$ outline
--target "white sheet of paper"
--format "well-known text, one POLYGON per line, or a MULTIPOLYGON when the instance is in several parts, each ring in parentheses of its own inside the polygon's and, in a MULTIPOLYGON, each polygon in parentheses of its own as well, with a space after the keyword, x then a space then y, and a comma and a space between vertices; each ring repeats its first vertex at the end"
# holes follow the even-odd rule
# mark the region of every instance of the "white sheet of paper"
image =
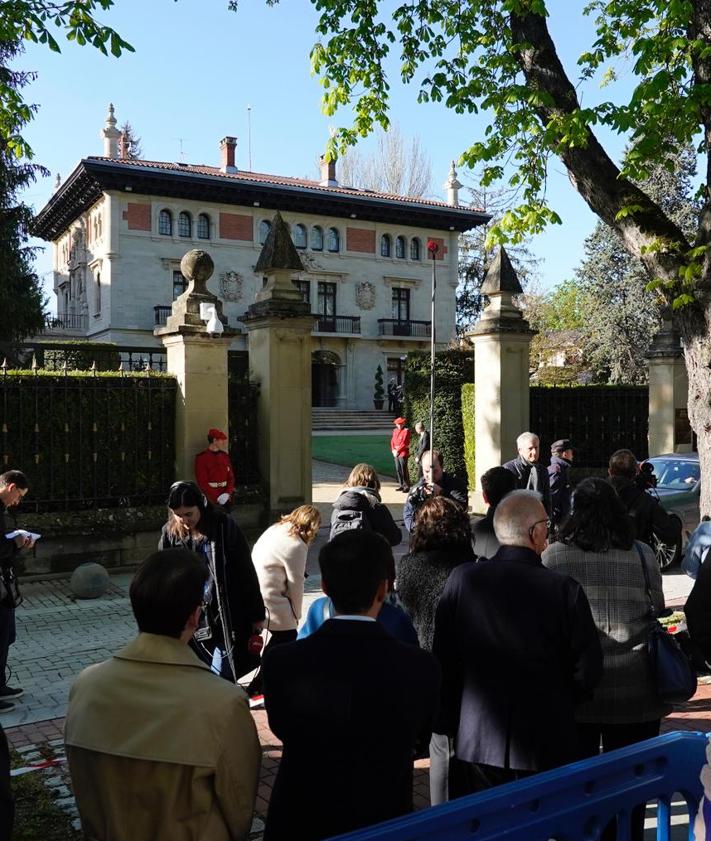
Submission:
POLYGON ((37 533, 30 532, 22 529, 19 529, 5 534, 6 539, 13 539, 18 536, 29 537, 33 542, 40 539, 41 535, 37 533))

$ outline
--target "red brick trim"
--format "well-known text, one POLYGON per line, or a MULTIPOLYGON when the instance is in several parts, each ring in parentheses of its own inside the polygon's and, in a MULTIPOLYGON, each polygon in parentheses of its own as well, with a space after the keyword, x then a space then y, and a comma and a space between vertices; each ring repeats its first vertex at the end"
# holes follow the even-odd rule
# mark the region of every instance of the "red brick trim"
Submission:
POLYGON ((220 238, 234 240, 247 241, 251 242, 253 239, 253 221, 251 216, 220 212, 219 217, 219 234, 220 238))
POLYGON ((348 227, 346 233, 346 250, 354 252, 375 254, 375 231, 366 229, 348 227))
POLYGON ((123 214, 123 218, 127 221, 128 229, 131 230, 151 231, 151 206, 147 204, 132 203, 128 202, 127 209, 123 214))

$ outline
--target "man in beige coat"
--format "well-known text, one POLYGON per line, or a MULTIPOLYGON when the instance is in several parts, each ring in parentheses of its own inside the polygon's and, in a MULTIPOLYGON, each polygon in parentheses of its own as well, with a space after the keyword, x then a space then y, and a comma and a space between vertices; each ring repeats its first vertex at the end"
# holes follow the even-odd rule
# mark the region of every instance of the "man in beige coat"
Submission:
POLYGON ((203 603, 209 599, 211 590, 207 570, 196 555, 181 548, 154 553, 141 565, 130 586, 130 599, 139 630, 139 637, 106 662, 86 668, 71 688, 65 728, 67 756, 84 834, 93 841, 235 841, 246 837, 250 829, 261 758, 260 747, 244 690, 212 673, 186 645, 199 626, 203 603))

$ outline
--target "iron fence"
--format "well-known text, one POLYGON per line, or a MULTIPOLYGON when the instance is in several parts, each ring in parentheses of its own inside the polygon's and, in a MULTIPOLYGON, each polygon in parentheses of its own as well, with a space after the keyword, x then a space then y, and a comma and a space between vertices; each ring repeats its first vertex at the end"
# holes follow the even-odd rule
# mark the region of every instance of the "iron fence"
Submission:
POLYGON ((257 398, 258 388, 249 382, 249 360, 247 351, 229 351, 228 356, 228 388, 230 456, 235 470, 237 486, 244 485, 255 485, 260 483, 260 474, 258 458, 257 398))
POLYGON ((552 443, 559 439, 570 438, 575 448, 575 466, 602 468, 607 466, 610 455, 617 449, 628 448, 640 459, 648 458, 648 425, 649 419, 648 390, 646 386, 583 386, 579 387, 530 387, 530 429, 539 435, 541 446, 541 460, 545 462, 552 443))
POLYGON ((121 346, 107 343, 79 340, 62 342, 27 342, 14 345, 0 344, 0 361, 4 360, 5 366, 13 369, 32 370, 38 369, 61 372, 65 370, 133 372, 150 370, 160 372, 166 372, 167 351, 161 347, 121 346))
POLYGON ((384 336, 408 336, 425 338, 431 336, 431 321, 387 319, 378 319, 379 331, 379 335, 384 336))
POLYGON ((165 500, 166 489, 174 479, 176 382, 172 377, 144 375, 99 374, 72 375, 68 373, 12 372, 0 371, 0 442, 3 470, 14 468, 23 470, 28 476, 30 489, 22 505, 26 509, 38 512, 159 504, 165 500))

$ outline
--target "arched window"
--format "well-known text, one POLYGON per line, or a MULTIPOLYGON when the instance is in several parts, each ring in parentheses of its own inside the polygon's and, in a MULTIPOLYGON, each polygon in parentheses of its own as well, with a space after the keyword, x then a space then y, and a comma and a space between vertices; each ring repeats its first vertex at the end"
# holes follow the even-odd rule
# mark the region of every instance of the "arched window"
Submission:
POLYGON ((381 256, 386 257, 391 257, 391 237, 386 234, 381 237, 380 246, 380 250, 381 256))
POLYGON ((178 223, 178 235, 181 237, 191 237, 192 233, 192 222, 190 214, 184 211, 179 214, 178 223))
POLYGON ((413 238, 410 243, 410 260, 421 260, 421 255, 420 240, 417 238, 413 238))
POLYGON ((259 230, 259 244, 264 245, 271 229, 271 222, 267 220, 260 221, 259 230))
POLYGON ((404 236, 398 236, 395 241, 395 257, 399 259, 404 259, 405 255, 406 245, 404 236))
POLYGON ((315 251, 323 251, 323 232, 322 228, 318 226, 314 226, 311 231, 311 249, 315 251))
POLYGON ((294 244, 297 249, 305 249, 307 244, 307 234, 306 227, 302 224, 296 224, 293 228, 292 235, 294 244))
POLYGON ((159 234, 164 235, 172 235, 173 221, 171 212, 166 209, 160 210, 159 219, 159 234))
POLYGON ((201 239, 209 239, 210 235, 210 220, 208 215, 204 214, 199 214, 197 222, 197 237, 201 239))
POLYGON ((337 228, 331 227, 328 231, 327 247, 329 252, 340 252, 340 237, 339 232, 337 228))

